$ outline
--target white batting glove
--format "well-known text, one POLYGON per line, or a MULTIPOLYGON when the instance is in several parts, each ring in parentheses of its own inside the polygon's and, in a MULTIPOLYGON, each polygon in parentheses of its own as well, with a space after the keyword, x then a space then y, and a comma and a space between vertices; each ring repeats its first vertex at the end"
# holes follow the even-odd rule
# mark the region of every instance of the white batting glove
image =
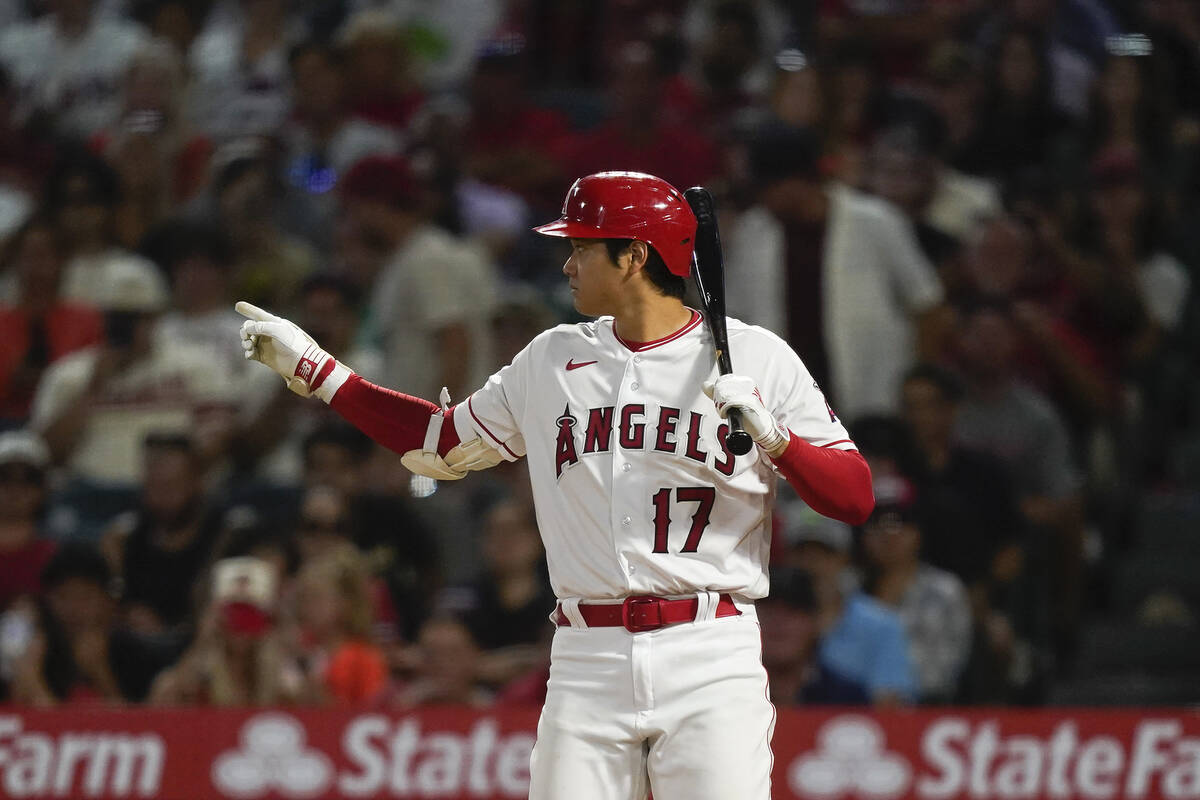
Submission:
POLYGON ((352 372, 319 347, 311 337, 295 324, 244 301, 240 301, 234 306, 237 312, 249 319, 242 325, 240 334, 245 358, 261 362, 281 375, 291 391, 303 397, 315 394, 328 403, 352 372))
POLYGON ((778 456, 785 450, 790 440, 790 433, 786 427, 777 421, 764 404, 753 378, 729 374, 717 377, 715 381, 708 381, 702 386, 703 392, 712 399, 720 416, 726 418, 730 407, 741 411, 743 426, 760 448, 772 456, 778 456))

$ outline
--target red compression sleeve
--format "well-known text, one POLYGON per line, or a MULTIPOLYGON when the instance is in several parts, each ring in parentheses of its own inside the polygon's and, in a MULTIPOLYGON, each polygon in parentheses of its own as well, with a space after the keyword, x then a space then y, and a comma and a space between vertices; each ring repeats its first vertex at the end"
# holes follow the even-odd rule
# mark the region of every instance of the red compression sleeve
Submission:
MULTIPOLYGON (((381 387, 364 380, 359 375, 351 375, 337 391, 330 404, 332 408, 378 443, 398 453, 422 448, 430 417, 436 413, 441 413, 439 408, 431 402, 381 387)), ((460 442, 453 423, 453 407, 447 413, 439 436, 438 453, 443 456, 460 442)))
POLYGON ((874 507, 871 473, 866 461, 857 450, 844 450, 816 447, 791 432, 791 439, 785 451, 773 462, 805 502, 818 513, 853 525, 859 525, 866 521, 874 507))

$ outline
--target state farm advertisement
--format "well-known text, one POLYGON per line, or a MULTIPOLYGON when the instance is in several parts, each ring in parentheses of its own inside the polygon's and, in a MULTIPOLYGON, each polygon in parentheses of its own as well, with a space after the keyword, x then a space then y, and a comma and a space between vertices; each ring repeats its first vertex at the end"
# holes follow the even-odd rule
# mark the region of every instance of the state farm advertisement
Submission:
MULTIPOLYGON (((0 798, 160 798, 167 800, 354 798, 526 798, 537 711, 507 710, 486 713, 460 709, 433 709, 412 714, 299 710, 176 710, 26 711, 0 708, 0 798)), ((1200 713, 1186 710, 1106 711, 1087 710, 993 711, 945 709, 873 714, 837 709, 781 710, 775 733, 774 800, 891 800, 895 798, 1097 798, 1200 798, 1200 713)))

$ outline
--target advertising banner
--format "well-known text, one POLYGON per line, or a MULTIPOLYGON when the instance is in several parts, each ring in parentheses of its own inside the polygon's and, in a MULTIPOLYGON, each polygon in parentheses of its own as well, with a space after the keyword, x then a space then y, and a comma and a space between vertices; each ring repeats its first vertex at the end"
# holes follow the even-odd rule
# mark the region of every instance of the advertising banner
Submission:
MULTIPOLYGON (((36 711, 0 708, 0 798, 160 798, 164 800, 305 800, 311 798, 460 798, 505 800, 526 797, 537 716, 536 709, 383 711, 149 709, 36 711)), ((774 800, 890 800, 902 798, 1044 798, 1048 800, 1129 798, 1200 799, 1200 713, 1188 710, 917 710, 880 714, 844 709, 783 709, 779 714, 774 740, 774 800)))

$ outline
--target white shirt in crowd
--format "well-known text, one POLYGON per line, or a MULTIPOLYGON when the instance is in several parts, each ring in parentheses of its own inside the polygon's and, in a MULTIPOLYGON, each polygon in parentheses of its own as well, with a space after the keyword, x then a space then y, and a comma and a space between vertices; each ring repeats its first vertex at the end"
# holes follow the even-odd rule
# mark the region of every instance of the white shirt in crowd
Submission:
POLYGON ((481 248, 460 240, 434 226, 426 225, 414 231, 383 269, 372 292, 368 331, 382 346, 385 362, 383 375, 371 379, 388 386, 402 387, 403 392, 434 401, 441 390, 436 336, 445 326, 462 323, 468 327, 471 351, 466 380, 467 386, 479 386, 492 368, 490 338, 490 314, 497 292, 497 279, 493 265, 481 248))
MULTIPOLYGON (((109 485, 132 485, 142 478, 143 443, 149 433, 193 433, 206 413, 232 413, 237 397, 237 385, 220 360, 214 360, 207 348, 164 343, 157 341, 150 354, 110 379, 95 398, 92 412, 66 465, 72 477, 109 485)), ((43 433, 89 388, 101 350, 97 346, 72 353, 51 365, 44 374, 33 399, 30 427, 43 433)))
MULTIPOLYGON (((916 348, 914 316, 941 304, 944 294, 935 270, 923 255, 910 224, 889 203, 835 183, 829 190, 830 202, 822 264, 824 334, 831 372, 832 394, 843 417, 851 420, 867 413, 896 413, 901 376, 915 361, 916 348)), ((763 207, 752 207, 738 217, 724 239, 727 265, 727 307, 729 313, 785 336, 787 329, 785 239, 783 225, 763 207)))
POLYGON ((86 137, 115 123, 120 110, 121 88, 125 73, 133 55, 150 37, 139 24, 118 18, 96 14, 82 36, 67 39, 59 30, 54 15, 15 24, 0 31, 0 62, 12 77, 19 91, 21 110, 26 115, 38 111, 54 112, 61 134, 86 137))

